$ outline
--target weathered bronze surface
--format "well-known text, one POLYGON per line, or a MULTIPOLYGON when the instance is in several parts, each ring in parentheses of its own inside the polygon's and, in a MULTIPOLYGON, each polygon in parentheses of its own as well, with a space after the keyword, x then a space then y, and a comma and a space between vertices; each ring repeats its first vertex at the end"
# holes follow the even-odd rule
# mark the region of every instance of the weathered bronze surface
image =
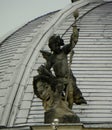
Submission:
MULTIPOLYGON (((59 122, 62 123, 79 123, 80 121, 79 117, 72 111, 73 103, 75 103, 79 105, 82 104, 86 104, 86 101, 82 95, 82 94, 76 83, 76 79, 72 72, 71 67, 73 54, 74 54, 73 48, 74 48, 78 41, 79 34, 79 30, 76 25, 76 21, 73 25, 73 32, 71 35, 70 39, 70 43, 65 45, 63 40, 60 36, 55 34, 49 38, 48 45, 51 51, 51 52, 46 51, 42 50, 40 51, 45 59, 46 61, 46 63, 38 68, 38 75, 34 77, 33 82, 34 92, 38 98, 40 98, 42 100, 44 109, 45 109, 45 123, 49 123, 53 122, 54 119, 59 119, 59 122), (68 60, 68 54, 70 54, 69 61, 68 60)), ((76 20, 78 16, 78 11, 73 13, 75 20, 76 20)))

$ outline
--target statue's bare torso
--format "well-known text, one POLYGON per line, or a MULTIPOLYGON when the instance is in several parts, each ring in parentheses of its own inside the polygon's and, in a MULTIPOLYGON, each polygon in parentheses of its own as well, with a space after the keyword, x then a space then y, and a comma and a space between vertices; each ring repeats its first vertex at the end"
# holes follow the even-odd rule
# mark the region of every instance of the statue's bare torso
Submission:
POLYGON ((68 67, 67 58, 67 54, 66 56, 64 52, 63 52, 57 55, 53 54, 53 69, 55 73, 55 74, 58 78, 62 77, 66 77, 68 74, 68 67))

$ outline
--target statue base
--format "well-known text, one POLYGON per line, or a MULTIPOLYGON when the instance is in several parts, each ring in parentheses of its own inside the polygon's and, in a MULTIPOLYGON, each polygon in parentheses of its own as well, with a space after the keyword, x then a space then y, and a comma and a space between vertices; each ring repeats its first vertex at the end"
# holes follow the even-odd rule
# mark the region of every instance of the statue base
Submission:
POLYGON ((58 119, 59 121, 59 123, 80 123, 80 120, 78 116, 70 110, 71 111, 65 112, 64 113, 62 108, 62 110, 60 109, 52 109, 44 113, 44 123, 51 123, 55 120, 53 119, 58 119))

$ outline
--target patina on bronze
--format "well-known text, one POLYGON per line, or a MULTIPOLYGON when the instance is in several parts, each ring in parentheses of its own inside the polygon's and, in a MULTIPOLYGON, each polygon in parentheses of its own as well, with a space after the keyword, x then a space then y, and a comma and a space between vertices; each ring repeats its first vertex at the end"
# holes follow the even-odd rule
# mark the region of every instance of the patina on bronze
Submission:
MULTIPOLYGON (((53 122, 54 119, 59 119, 59 122, 62 123, 79 123, 80 121, 79 117, 72 111, 73 103, 75 103, 79 105, 82 104, 86 104, 86 101, 82 95, 82 94, 76 83, 76 79, 72 72, 71 68, 73 53, 73 49, 77 43, 78 42, 79 32, 79 28, 78 30, 75 22, 73 25, 73 32, 71 35, 70 39, 70 43, 65 45, 63 40, 60 36, 55 34, 50 37, 48 43, 49 49, 50 47, 51 52, 46 51, 42 50, 40 51, 45 59, 46 60, 45 64, 40 66, 38 69, 38 75, 33 78, 33 82, 34 92, 38 98, 40 98, 42 100, 44 109, 45 109, 45 114, 44 118, 45 123, 49 123, 53 122), (68 60, 68 54, 70 54, 69 61, 68 60)), ((75 21, 78 16, 78 15, 75 11, 74 15, 75 21)))

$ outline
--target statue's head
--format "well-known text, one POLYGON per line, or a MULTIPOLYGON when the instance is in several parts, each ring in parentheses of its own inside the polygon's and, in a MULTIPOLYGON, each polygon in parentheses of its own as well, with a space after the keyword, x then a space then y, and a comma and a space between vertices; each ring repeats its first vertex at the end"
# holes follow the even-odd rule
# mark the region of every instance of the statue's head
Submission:
POLYGON ((47 95, 50 95, 51 91, 54 92, 56 88, 55 87, 55 83, 54 85, 52 81, 49 77, 42 75, 37 75, 39 76, 35 76, 33 79, 33 84, 34 94, 38 97, 43 100, 47 95))
POLYGON ((58 35, 55 34, 53 35, 49 38, 49 42, 48 45, 52 52, 53 51, 56 49, 59 49, 61 45, 62 47, 64 44, 64 42, 62 38, 58 35))

